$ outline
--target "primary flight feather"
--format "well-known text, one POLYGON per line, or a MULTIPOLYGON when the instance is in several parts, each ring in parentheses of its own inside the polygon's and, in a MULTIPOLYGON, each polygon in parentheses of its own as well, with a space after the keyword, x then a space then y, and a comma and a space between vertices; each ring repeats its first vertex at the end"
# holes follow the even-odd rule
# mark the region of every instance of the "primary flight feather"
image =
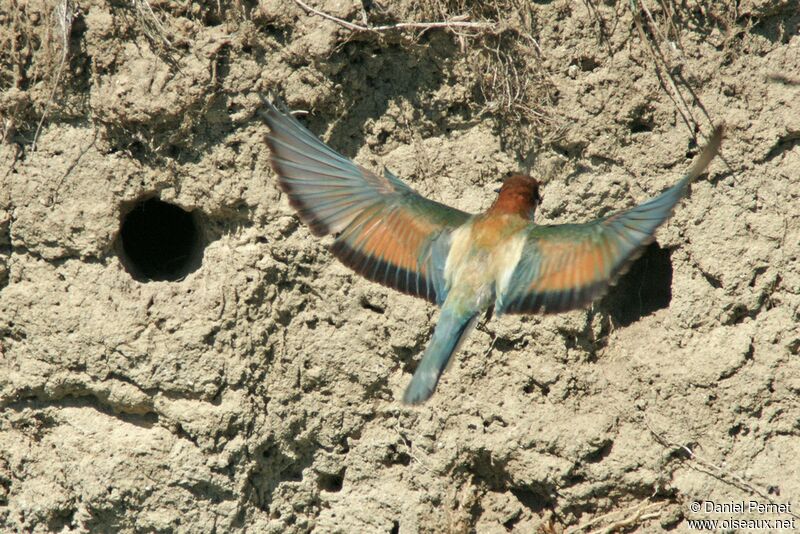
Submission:
POLYGON ((388 171, 378 176, 331 149, 293 118, 266 101, 267 110, 262 114, 270 129, 267 140, 278 182, 301 219, 316 236, 333 235, 332 253, 343 263, 366 278, 439 305, 442 309, 434 333, 403 397, 404 403, 417 404, 430 398, 453 353, 481 314, 492 307, 497 315, 505 313, 561 312, 585 306, 605 292, 653 238, 654 231, 670 217, 678 201, 684 196, 691 181, 701 174, 720 149, 723 129, 717 126, 706 146, 684 177, 675 185, 654 198, 635 207, 585 224, 539 225, 532 220, 540 200, 539 183, 528 175, 513 175, 504 182, 493 205, 485 212, 475 216, 423 197, 388 171))

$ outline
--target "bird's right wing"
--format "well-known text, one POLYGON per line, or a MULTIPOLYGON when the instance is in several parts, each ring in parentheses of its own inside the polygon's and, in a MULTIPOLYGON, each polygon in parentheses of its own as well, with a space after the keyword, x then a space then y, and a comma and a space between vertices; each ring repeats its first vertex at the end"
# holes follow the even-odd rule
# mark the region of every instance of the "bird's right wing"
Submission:
POLYGON ((683 179, 660 195, 640 205, 599 220, 583 224, 543 225, 532 224, 528 227, 520 259, 496 300, 495 309, 498 313, 560 312, 582 307, 603 294, 640 254, 644 246, 652 241, 655 230, 672 215, 675 205, 684 195, 690 182, 703 172, 720 148, 723 129, 718 127, 702 152, 683 179))
POLYGON ((280 188, 288 195, 290 203, 315 235, 336 235, 332 251, 344 264, 371 280, 436 303, 441 303, 445 297, 443 270, 449 247, 450 232, 468 220, 469 214, 423 197, 386 170, 381 177, 356 164, 327 146, 292 117, 277 110, 271 103, 264 101, 267 111, 261 114, 271 130, 267 137, 273 168, 278 175, 280 188))

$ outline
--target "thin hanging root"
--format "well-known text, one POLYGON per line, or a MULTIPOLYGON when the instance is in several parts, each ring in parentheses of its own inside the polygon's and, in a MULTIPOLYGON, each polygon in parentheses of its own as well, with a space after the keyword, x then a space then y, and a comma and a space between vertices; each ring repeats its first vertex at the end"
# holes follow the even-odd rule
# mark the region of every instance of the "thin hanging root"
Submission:
POLYGON ((56 7, 54 13, 55 17, 61 37, 61 43, 62 53, 60 62, 54 79, 52 88, 43 112, 36 129, 31 147, 31 151, 36 151, 38 138, 42 127, 53 101, 60 82, 63 71, 69 56, 69 41, 75 12, 72 4, 72 0, 62 0, 56 7))

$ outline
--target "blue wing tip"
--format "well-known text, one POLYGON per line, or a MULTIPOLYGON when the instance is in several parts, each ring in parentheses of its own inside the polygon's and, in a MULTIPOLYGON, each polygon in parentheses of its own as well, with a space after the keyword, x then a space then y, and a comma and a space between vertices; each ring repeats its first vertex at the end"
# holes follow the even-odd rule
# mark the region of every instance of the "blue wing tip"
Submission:
POLYGON ((420 405, 429 399, 435 390, 435 382, 431 387, 431 384, 424 383, 414 377, 408 386, 405 391, 403 397, 402 402, 407 405, 420 405))
POLYGON ((263 107, 268 109, 266 112, 260 109, 257 110, 262 117, 266 119, 271 119, 273 115, 282 113, 281 112, 272 100, 267 98, 260 92, 257 93, 263 107))

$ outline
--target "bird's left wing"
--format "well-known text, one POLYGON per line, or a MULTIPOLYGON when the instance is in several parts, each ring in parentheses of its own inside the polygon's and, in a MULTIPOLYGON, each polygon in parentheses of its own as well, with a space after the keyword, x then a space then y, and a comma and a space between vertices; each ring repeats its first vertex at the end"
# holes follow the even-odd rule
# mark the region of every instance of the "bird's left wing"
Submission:
POLYGON ((263 101, 268 110, 261 114, 271 130, 267 136, 272 166, 277 174, 280 188, 288 195, 290 203, 316 236, 334 234, 333 252, 342 262, 366 278, 435 303, 441 303, 445 296, 443 269, 449 247, 450 232, 468 220, 471 215, 421 196, 388 171, 379 176, 356 164, 327 146, 292 117, 279 111, 269 102, 263 101))
POLYGON ((719 150, 722 137, 722 128, 718 126, 702 153, 682 180, 655 198, 628 210, 586 224, 542 225, 531 224, 527 229, 520 259, 496 299, 495 310, 499 313, 560 312, 583 307, 604 293, 641 253, 645 245, 652 241, 655 230, 672 215, 675 205, 684 195, 690 182, 702 173, 719 150))

